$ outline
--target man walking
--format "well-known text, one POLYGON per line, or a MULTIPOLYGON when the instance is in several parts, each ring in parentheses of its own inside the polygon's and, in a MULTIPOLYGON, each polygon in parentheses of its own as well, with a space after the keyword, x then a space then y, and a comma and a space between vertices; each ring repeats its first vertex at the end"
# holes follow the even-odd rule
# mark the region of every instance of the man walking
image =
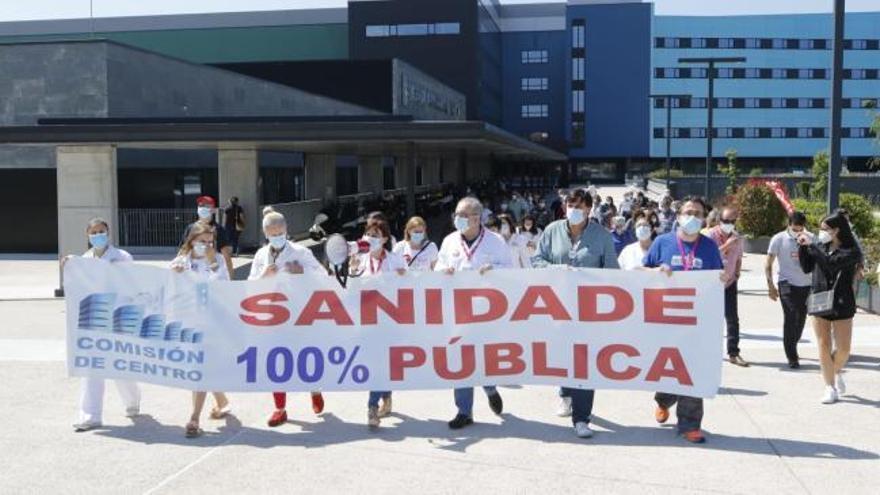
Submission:
POLYGON ((738 281, 741 271, 743 252, 742 241, 735 231, 735 226, 737 219, 737 210, 733 207, 728 206, 723 208, 720 223, 709 231, 709 235, 719 247, 724 266, 724 272, 727 278, 725 290, 725 316, 727 331, 727 353, 729 362, 738 366, 747 367, 750 365, 741 357, 739 348, 740 330, 738 312, 738 281))

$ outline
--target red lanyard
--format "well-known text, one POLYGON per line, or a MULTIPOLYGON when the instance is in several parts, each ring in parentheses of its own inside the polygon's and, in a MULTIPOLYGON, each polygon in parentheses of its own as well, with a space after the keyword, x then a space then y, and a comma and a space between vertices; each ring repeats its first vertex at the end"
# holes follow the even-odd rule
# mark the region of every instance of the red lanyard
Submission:
POLYGON ((378 266, 374 266, 374 259, 372 255, 369 256, 371 274, 374 274, 380 271, 385 258, 385 254, 383 250, 382 257, 379 259, 378 266))
POLYGON ((680 237, 676 236, 679 251, 681 255, 683 268, 686 271, 690 271, 693 267, 695 258, 695 254, 700 241, 700 236, 697 237, 690 252, 686 254, 685 252, 683 243, 680 237))
POLYGON ((468 249, 468 248, 463 236, 461 238, 461 245, 469 262, 471 261, 476 251, 481 243, 483 239, 485 234, 485 230, 481 228, 480 234, 478 238, 474 244, 472 249, 468 249))

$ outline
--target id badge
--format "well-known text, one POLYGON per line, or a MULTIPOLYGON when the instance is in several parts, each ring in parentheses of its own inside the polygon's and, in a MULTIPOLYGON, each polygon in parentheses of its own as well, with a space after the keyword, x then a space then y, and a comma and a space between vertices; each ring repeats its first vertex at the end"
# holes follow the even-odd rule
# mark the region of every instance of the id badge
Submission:
POLYGON ((693 268, 699 270, 703 268, 703 262, 701 258, 694 258, 693 267, 693 268))
POLYGON ((679 255, 673 255, 671 259, 670 266, 679 266, 677 267, 683 266, 683 261, 681 256, 679 255))

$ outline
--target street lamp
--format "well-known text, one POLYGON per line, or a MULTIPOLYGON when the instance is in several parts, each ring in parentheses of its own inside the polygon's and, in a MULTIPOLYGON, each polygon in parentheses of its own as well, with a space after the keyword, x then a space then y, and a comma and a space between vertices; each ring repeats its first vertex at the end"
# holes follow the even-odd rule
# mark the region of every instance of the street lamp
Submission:
POLYGON ((707 201, 710 201, 711 186, 710 182, 711 178, 711 164, 713 152, 713 108, 714 90, 715 64, 722 63, 742 63, 746 62, 746 57, 697 57, 695 58, 679 58, 677 63, 684 64, 707 64, 708 93, 707 102, 707 151, 705 167, 705 176, 704 195, 707 201))
POLYGON ((673 98, 680 99, 690 99, 692 95, 686 94, 650 94, 648 98, 655 99, 663 99, 666 110, 666 128, 665 132, 666 144, 666 188, 668 193, 670 187, 671 169, 671 117, 672 105, 671 103, 673 98))
POLYGON ((844 45, 844 24, 845 0, 834 0, 834 27, 831 110, 830 141, 830 159, 829 163, 827 201, 829 214, 837 209, 839 200, 840 175, 842 166, 841 159, 842 107, 842 88, 844 45))

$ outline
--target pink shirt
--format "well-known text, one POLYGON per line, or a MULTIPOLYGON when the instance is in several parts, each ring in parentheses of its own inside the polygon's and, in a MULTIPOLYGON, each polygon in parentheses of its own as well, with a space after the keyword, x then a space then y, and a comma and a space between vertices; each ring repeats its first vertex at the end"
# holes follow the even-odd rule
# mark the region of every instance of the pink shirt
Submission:
POLYGON ((709 234, 710 238, 716 242, 721 253, 722 259, 724 266, 724 271, 728 278, 725 286, 728 287, 737 281, 737 267, 743 256, 743 243, 741 238, 735 232, 728 236, 721 229, 720 225, 710 229, 709 234), (733 241, 726 252, 721 247, 733 236, 733 241))

